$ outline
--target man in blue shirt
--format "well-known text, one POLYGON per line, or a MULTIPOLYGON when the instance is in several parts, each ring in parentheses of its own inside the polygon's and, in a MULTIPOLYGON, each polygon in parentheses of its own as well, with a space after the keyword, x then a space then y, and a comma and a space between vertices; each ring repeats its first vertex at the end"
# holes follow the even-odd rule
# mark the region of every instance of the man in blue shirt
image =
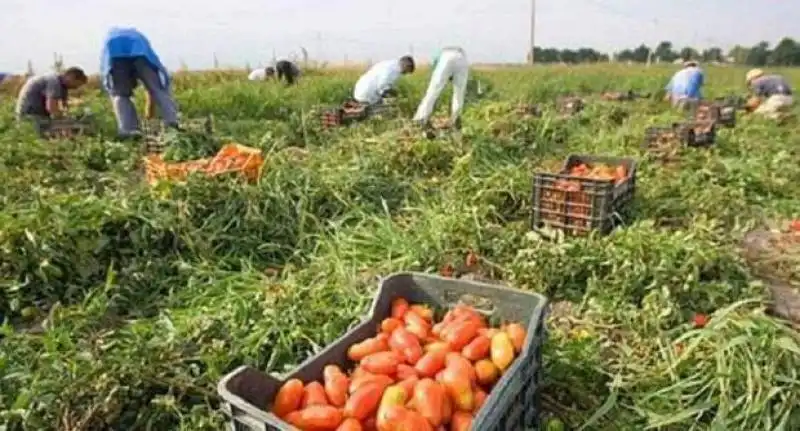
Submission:
POLYGON ((148 39, 138 30, 131 28, 112 28, 108 33, 104 42, 100 69, 103 86, 110 96, 117 121, 120 137, 131 137, 140 135, 138 116, 131 98, 139 80, 146 88, 146 118, 153 118, 156 105, 164 122, 169 127, 178 127, 178 117, 177 108, 170 91, 170 78, 166 69, 153 49, 148 39))
POLYGON ((697 102, 701 99, 701 88, 704 83, 704 77, 702 69, 700 69, 697 62, 689 60, 684 63, 684 68, 674 74, 670 81, 665 88, 668 98, 673 106, 681 108, 697 102))

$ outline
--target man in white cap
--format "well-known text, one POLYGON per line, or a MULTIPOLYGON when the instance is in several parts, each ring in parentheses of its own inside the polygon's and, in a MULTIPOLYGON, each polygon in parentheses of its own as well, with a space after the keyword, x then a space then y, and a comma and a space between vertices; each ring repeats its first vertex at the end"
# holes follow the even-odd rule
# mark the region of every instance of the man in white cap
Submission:
POLYGON ((789 110, 793 104, 793 99, 791 87, 783 76, 775 74, 771 75, 766 75, 764 71, 760 69, 753 69, 746 73, 746 82, 752 93, 758 100, 758 106, 753 113, 761 114, 774 119, 780 118, 782 113, 789 110))
POLYGON ((675 73, 665 88, 667 97, 670 101, 673 107, 683 108, 695 103, 701 99, 701 89, 704 83, 704 75, 697 62, 692 60, 687 60, 684 64, 683 69, 675 73))
POLYGON ((460 115, 464 105, 469 75, 469 65, 464 50, 458 47, 446 47, 434 56, 432 63, 433 72, 428 88, 412 120, 427 126, 438 99, 448 82, 453 82, 453 92, 451 106, 451 124, 457 128, 460 124, 460 115))

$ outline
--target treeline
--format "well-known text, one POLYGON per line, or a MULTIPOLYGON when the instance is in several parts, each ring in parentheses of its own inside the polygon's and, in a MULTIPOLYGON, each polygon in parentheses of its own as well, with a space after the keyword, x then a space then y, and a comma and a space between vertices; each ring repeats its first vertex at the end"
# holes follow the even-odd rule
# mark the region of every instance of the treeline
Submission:
POLYGON ((565 63, 606 62, 610 61, 643 63, 650 62, 672 62, 691 59, 707 62, 729 63, 756 66, 800 66, 800 43, 787 36, 772 48, 768 42, 762 42, 750 47, 737 45, 727 52, 718 47, 712 47, 702 50, 691 47, 675 48, 671 42, 663 41, 653 48, 643 44, 633 49, 625 49, 610 55, 591 48, 569 49, 562 49, 535 47, 534 52, 534 60, 538 63, 565 63))

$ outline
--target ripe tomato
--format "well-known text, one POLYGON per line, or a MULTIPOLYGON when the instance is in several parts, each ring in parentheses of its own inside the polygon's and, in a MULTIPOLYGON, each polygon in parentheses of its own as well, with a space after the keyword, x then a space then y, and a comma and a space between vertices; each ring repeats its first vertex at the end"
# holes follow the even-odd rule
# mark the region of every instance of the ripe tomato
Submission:
POLYGON ((304 384, 298 379, 290 379, 283 384, 276 396, 272 408, 272 412, 277 416, 282 418, 290 413, 299 409, 302 402, 304 391, 304 384))

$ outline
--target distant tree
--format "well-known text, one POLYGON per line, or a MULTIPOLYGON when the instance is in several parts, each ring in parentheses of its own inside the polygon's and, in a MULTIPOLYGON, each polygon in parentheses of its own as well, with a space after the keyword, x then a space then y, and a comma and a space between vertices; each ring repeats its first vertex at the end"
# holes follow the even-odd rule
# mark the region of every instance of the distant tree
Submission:
POLYGON ((728 56, 731 61, 738 64, 744 64, 746 61, 749 54, 750 48, 744 47, 740 45, 736 45, 728 52, 728 56))
POLYGON ((746 58, 745 63, 752 66, 762 66, 766 65, 770 55, 769 44, 768 42, 762 41, 750 49, 746 58))
POLYGON ((673 47, 671 42, 667 41, 661 41, 657 46, 654 51, 654 56, 661 61, 666 62, 672 62, 678 58, 678 54, 673 51, 673 47))
POLYGON ((704 62, 722 62, 725 60, 723 54, 722 49, 718 47, 712 47, 704 50, 701 57, 704 62))
POLYGON ((685 47, 680 51, 679 56, 682 60, 686 61, 694 59, 699 60, 701 57, 697 50, 691 47, 685 47))
POLYGON ((786 66, 800 65, 800 45, 791 38, 786 37, 782 39, 775 47, 768 56, 767 62, 771 65, 786 66))
POLYGON ((633 50, 632 55, 633 53, 633 61, 643 63, 647 62, 651 52, 650 48, 643 44, 640 45, 640 46, 633 50))

